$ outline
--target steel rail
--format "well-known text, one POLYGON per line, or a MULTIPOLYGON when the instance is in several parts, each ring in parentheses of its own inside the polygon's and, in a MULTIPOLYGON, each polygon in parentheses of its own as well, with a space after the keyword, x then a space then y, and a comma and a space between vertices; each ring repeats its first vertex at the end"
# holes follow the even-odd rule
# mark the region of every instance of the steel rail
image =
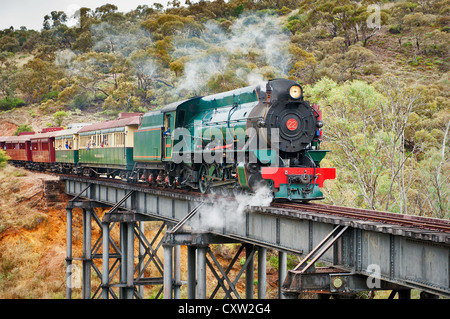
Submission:
POLYGON ((285 208, 297 210, 308 211, 339 216, 366 220, 411 227, 434 230, 442 232, 450 233, 450 220, 439 219, 420 216, 401 214, 387 212, 381 211, 369 210, 330 205, 311 203, 304 204, 302 203, 272 203, 272 207, 285 208))

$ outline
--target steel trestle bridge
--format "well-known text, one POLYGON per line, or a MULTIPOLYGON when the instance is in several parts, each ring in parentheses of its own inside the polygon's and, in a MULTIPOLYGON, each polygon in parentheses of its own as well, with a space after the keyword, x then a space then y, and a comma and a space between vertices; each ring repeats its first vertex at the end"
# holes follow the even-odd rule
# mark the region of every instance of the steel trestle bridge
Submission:
POLYGON ((251 299, 255 296, 266 299, 267 288, 266 267, 267 249, 278 251, 279 283, 278 298, 297 298, 301 292, 315 292, 325 296, 335 295, 350 296, 360 291, 375 290, 392 290, 391 297, 398 293, 399 298, 409 298, 411 289, 422 290, 421 297, 450 296, 450 242, 449 221, 438 220, 442 226, 427 227, 428 218, 423 220, 421 227, 393 221, 371 220, 321 211, 326 205, 273 204, 269 206, 247 206, 237 222, 231 211, 222 215, 219 225, 204 227, 217 205, 216 196, 121 182, 105 179, 63 176, 66 194, 73 196, 67 207, 67 298, 72 298, 75 277, 81 278, 82 298, 143 298, 145 286, 156 287, 155 297, 181 299, 181 287, 186 284, 186 298, 199 299, 219 297, 251 299), (221 243, 238 243, 240 247, 228 266, 223 266, 213 252, 211 245, 221 243), (78 211, 82 214, 83 232, 83 251, 81 256, 73 256, 73 218, 78 211), (181 246, 187 246, 187 280, 181 280, 181 246), (144 223, 159 220, 157 233, 150 238, 145 234, 144 223), (245 250, 245 261, 235 278, 230 278, 231 268, 236 264, 245 250), (207 291, 207 268, 218 282, 212 293, 207 291), (293 269, 287 270, 287 254, 303 257, 293 269), (245 272, 245 296, 238 293, 237 282, 245 272), (96 213, 96 206, 108 209, 102 219, 96 213), (93 284, 92 271, 101 279, 101 284, 93 284), (148 268, 152 264, 159 274, 150 276, 148 268), (119 236, 112 236, 115 227, 119 228, 119 236), (162 247, 163 253, 162 261, 157 252, 162 247), (257 269, 257 286, 255 280, 254 269, 257 269), (78 274, 77 263, 82 263, 78 274))

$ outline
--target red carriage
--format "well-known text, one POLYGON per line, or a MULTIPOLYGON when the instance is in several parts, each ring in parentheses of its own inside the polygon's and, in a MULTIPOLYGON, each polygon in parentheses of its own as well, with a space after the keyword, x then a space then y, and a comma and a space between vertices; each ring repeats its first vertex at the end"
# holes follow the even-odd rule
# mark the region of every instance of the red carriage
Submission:
POLYGON ((25 132, 17 136, 0 137, 0 146, 6 153, 10 157, 10 161, 16 165, 22 166, 26 165, 32 161, 30 145, 30 141, 31 137, 35 132, 25 132))
POLYGON ((57 131, 63 130, 63 128, 47 128, 40 133, 30 136, 31 148, 31 157, 35 169, 48 169, 52 167, 55 162, 55 138, 57 134, 57 131))

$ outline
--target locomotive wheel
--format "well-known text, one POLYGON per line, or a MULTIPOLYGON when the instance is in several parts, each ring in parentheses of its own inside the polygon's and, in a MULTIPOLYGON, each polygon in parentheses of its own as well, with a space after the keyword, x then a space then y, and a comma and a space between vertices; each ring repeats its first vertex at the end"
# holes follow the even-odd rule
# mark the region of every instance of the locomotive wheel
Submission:
POLYGON ((208 182, 207 180, 208 172, 207 168, 205 164, 203 164, 200 166, 199 175, 199 188, 202 194, 205 194, 208 190, 208 182))

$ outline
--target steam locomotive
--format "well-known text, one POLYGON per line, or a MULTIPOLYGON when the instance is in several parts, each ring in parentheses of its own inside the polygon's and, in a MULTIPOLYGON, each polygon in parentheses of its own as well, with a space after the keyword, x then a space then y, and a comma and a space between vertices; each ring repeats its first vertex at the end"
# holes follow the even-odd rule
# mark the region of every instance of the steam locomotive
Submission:
POLYGON ((324 198, 321 189, 325 180, 335 178, 335 168, 321 168, 320 163, 328 151, 320 149, 322 117, 319 107, 304 100, 302 87, 293 81, 284 79, 274 79, 261 84, 203 97, 197 97, 170 104, 161 109, 144 113, 122 113, 117 120, 91 124, 74 125, 65 130, 58 128, 35 134, 22 135, 17 137, 0 137, 0 147, 6 150, 13 163, 29 168, 90 176, 104 176, 111 179, 121 178, 131 182, 140 182, 167 187, 197 189, 202 193, 218 193, 229 195, 264 187, 273 194, 274 199, 285 199, 299 201, 306 201, 324 198))

